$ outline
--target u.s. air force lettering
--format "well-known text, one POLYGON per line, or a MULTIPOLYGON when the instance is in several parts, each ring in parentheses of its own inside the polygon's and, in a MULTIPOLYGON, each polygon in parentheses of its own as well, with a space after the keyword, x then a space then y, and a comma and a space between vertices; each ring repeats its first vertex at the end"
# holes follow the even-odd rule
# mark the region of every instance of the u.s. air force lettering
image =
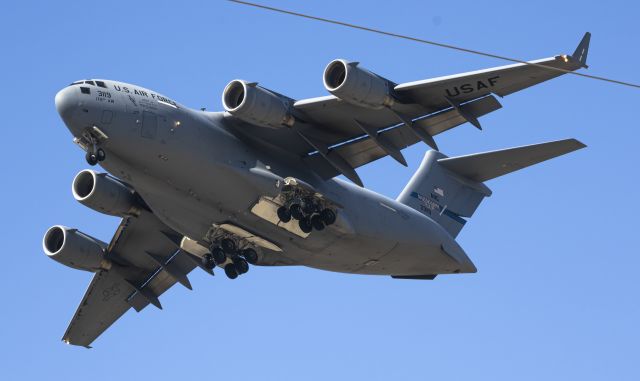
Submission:
POLYGON ((117 91, 122 93, 129 94, 129 99, 136 104, 130 94, 133 94, 142 97, 150 97, 160 102, 168 104, 174 107, 177 107, 177 103, 170 99, 160 95, 152 92, 148 93, 147 91, 139 89, 134 88, 130 89, 129 87, 117 85, 113 85, 113 88, 117 91))
POLYGON ((466 94, 471 93, 475 91, 480 91, 484 89, 488 89, 495 86, 501 76, 493 76, 495 77, 490 77, 485 80, 483 79, 475 81, 476 82, 465 83, 461 85, 446 89, 446 95, 450 97, 455 97, 461 94, 466 94))

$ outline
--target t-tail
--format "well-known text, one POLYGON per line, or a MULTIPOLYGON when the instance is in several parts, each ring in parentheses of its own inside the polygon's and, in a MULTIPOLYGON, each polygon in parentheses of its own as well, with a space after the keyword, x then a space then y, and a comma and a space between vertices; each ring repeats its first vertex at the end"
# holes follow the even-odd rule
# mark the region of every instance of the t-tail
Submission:
POLYGON ((512 172, 585 147, 585 145, 574 138, 550 142, 450 158, 437 151, 433 150, 427 152, 419 168, 399 196, 398 201, 420 211, 439 224, 455 238, 464 226, 467 218, 471 217, 483 199, 491 195, 491 191, 483 182, 512 172))

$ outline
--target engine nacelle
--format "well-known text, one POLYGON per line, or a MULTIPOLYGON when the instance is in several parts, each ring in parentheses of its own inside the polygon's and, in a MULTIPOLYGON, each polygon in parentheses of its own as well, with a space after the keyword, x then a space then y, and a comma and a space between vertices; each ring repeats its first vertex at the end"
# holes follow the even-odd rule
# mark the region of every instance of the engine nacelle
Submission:
POLYGON ((285 126, 292 126, 295 120, 290 111, 291 106, 289 100, 253 83, 241 80, 232 80, 225 88, 222 95, 222 101, 224 109, 234 116, 246 122, 264 127, 275 128, 279 128, 285 126))
POLYGON ((340 58, 329 63, 325 69, 323 75, 323 82, 327 91, 339 98, 347 102, 363 107, 374 109, 378 109, 392 105, 396 101, 392 95, 392 84, 387 80, 365 69, 358 66, 358 63, 346 61, 340 58))
POLYGON ((52 259, 69 267, 76 269, 94 272, 103 269, 109 270, 109 261, 105 260, 104 255, 107 244, 81 232, 76 229, 72 229, 57 225, 50 228, 45 234, 43 241, 43 248, 46 255, 52 259))
POLYGON ((98 173, 92 170, 83 170, 77 174, 72 183, 72 192, 75 199, 84 205, 92 209, 105 214, 116 216, 124 216, 137 214, 137 209, 134 194, 128 187, 104 173, 98 173))

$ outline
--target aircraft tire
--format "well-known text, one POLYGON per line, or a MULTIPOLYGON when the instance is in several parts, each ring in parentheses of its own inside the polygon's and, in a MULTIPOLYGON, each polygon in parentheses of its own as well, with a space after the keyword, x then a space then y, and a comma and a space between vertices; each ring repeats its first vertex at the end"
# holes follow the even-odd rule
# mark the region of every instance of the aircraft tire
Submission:
POLYGON ((302 210, 305 214, 310 215, 316 210, 316 205, 313 199, 311 198, 306 198, 302 200, 301 207, 302 210))
POLYGON ((256 251, 252 248, 247 248, 242 251, 242 255, 248 263, 253 265, 257 263, 258 257, 258 255, 256 251))
POLYGON ((213 255, 209 253, 206 253, 202 258, 202 263, 205 268, 210 270, 214 268, 216 265, 213 255))
POLYGON ((222 249, 225 253, 230 254, 235 252, 237 248, 236 242, 232 239, 228 238, 225 238, 221 240, 220 245, 222 249))
POLYGON ((87 152, 85 156, 85 158, 88 164, 92 166, 95 166, 98 162, 98 158, 96 154, 92 152, 87 152))
POLYGON ((299 221, 303 219, 304 218, 304 214, 303 212, 300 204, 295 203, 290 206, 289 210, 292 217, 293 218, 299 221))
POLYGON ((239 275, 247 273, 249 269, 249 265, 246 260, 240 257, 239 257, 234 260, 235 271, 236 270, 239 275))
POLYGON ((212 258, 215 263, 215 264, 219 265, 225 262, 226 260, 226 255, 224 252, 221 247, 215 246, 211 251, 212 258))
POLYGON ((311 232, 313 229, 309 217, 305 217, 301 219, 300 219, 298 223, 301 230, 305 233, 311 233, 311 232))
POLYGON ((320 216, 325 224, 327 226, 332 224, 335 223, 336 219, 336 215, 334 211, 330 209, 326 208, 327 209, 323 209, 320 213, 320 216))
POLYGON ((106 157, 106 153, 105 152, 102 148, 98 148, 96 152, 96 156, 98 161, 100 162, 104 161, 106 157))
POLYGON ((317 214, 315 214, 311 217, 310 222, 312 226, 315 230, 320 231, 324 229, 325 228, 325 224, 321 216, 317 214))
POLYGON ((228 263, 224 268, 225 275, 230 279, 235 279, 238 277, 238 273, 234 264, 228 263))
POLYGON ((277 209, 277 213, 278 217, 282 222, 287 223, 291 220, 292 216, 290 211, 289 210, 286 206, 282 206, 277 209))

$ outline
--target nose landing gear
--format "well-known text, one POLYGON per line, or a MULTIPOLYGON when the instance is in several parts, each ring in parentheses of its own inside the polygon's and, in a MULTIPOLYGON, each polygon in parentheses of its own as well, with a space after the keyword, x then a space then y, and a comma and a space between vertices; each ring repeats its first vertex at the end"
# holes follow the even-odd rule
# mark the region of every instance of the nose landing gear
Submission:
POLYGON ((108 140, 108 136, 96 126, 92 126, 92 127, 85 129, 79 137, 74 138, 74 142, 86 151, 85 159, 89 165, 93 166, 100 162, 105 160, 106 154, 104 150, 100 147, 100 143, 108 140))
POLYGON ((89 165, 94 166, 99 162, 103 161, 106 157, 106 153, 105 152, 102 148, 99 148, 95 149, 88 150, 85 156, 86 161, 89 165))

